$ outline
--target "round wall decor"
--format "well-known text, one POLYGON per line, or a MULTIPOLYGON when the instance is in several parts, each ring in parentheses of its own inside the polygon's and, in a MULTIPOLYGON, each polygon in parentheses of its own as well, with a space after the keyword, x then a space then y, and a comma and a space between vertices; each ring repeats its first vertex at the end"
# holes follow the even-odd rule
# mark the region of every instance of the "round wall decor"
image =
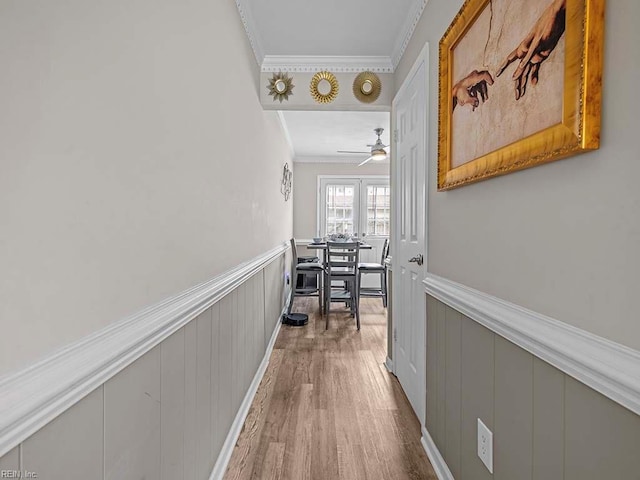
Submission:
POLYGON ((269 91, 269 95, 273 97, 274 102, 277 98, 281 104, 283 100, 288 100, 288 95, 293 95, 292 92, 294 86, 292 82, 293 78, 288 76, 288 73, 279 72, 278 75, 274 73, 271 79, 269 79, 269 85, 266 86, 269 91))
POLYGON ((357 75, 353 83, 353 92, 355 97, 360 101, 364 103, 372 103, 379 97, 381 90, 381 82, 378 76, 374 72, 366 71, 357 75))
POLYGON ((333 73, 325 71, 315 73, 310 83, 310 92, 315 101, 322 104, 331 103, 337 97, 339 86, 337 79, 333 73))

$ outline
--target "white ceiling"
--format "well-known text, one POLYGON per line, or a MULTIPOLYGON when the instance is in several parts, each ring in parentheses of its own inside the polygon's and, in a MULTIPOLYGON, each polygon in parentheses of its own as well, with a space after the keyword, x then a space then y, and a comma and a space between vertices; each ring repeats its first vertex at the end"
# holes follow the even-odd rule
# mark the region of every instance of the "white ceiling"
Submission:
POLYGON ((374 143, 377 137, 373 129, 380 127, 385 129, 381 137, 384 144, 389 145, 390 112, 363 112, 319 111, 282 111, 281 116, 288 132, 296 160, 341 161, 351 161, 358 163, 368 157, 368 154, 338 154, 337 150, 364 151, 371 150, 367 145, 374 143))
POLYGON ((296 0, 244 0, 251 12, 265 55, 320 55, 343 56, 391 56, 397 39, 401 32, 405 23, 414 20, 406 18, 414 13, 413 5, 419 3, 415 0, 324 0, 320 2, 312 2, 296 0))
MULTIPOLYGON (((357 71, 368 70, 391 73, 399 61, 428 0, 325 0, 321 3, 297 0, 235 0, 257 60, 263 71, 317 71, 318 65, 331 64, 331 71, 357 71)), ((296 111, 285 111, 280 113, 297 161, 314 158, 326 161, 345 161, 358 162, 366 158, 367 154, 355 155, 338 154, 337 150, 368 150, 367 145, 377 140, 373 128, 381 127, 385 128, 382 138, 384 144, 389 145, 390 114, 386 112, 296 111)))

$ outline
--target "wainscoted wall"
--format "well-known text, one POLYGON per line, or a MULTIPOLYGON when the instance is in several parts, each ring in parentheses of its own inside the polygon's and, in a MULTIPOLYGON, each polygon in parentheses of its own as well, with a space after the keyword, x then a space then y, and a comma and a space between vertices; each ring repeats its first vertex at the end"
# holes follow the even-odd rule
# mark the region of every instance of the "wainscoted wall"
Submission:
POLYGON ((17 469, 38 473, 38 478, 53 480, 195 479, 221 478, 252 396, 264 370, 288 291, 284 281, 290 254, 284 251, 249 274, 243 281, 198 315, 9 452, 0 459, 0 469, 17 469))
POLYGON ((614 402, 431 296, 427 294, 427 398, 426 429, 456 480, 518 480, 584 480, 595 479, 640 480, 640 416, 614 402), (479 417, 494 434, 494 475, 490 474, 477 455, 477 421, 479 417))

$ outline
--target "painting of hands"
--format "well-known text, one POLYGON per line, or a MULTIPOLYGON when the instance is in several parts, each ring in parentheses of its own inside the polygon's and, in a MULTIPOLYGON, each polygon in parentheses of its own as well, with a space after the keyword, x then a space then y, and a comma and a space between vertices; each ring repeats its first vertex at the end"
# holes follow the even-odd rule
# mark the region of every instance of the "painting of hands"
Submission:
POLYGON ((557 160, 579 153, 599 148, 600 136, 605 1, 601 0, 466 0, 439 42, 438 151, 438 190, 449 190, 471 183, 557 160))
POLYGON ((453 167, 461 165, 561 121, 564 62, 565 0, 489 0, 464 36, 453 50, 451 101, 453 146, 451 151, 453 167))
MULTIPOLYGON (((565 22, 566 0, 555 0, 549 4, 524 38, 509 54, 498 68, 495 76, 500 77, 508 66, 516 60, 520 60, 512 76, 515 90, 515 100, 519 100, 526 92, 527 85, 530 80, 532 85, 538 84, 541 64, 547 59, 558 43, 565 30, 565 22)), ((469 105, 473 111, 488 98, 488 86, 493 85, 494 80, 491 74, 486 70, 473 70, 454 85, 452 89, 453 110, 458 106, 469 105)))

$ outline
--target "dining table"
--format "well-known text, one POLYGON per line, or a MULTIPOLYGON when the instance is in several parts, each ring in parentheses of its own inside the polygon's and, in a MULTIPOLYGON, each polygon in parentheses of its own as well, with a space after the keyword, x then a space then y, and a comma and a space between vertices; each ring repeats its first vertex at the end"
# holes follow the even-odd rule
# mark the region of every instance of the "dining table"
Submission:
MULTIPOLYGON (((322 250, 322 254, 323 258, 321 259, 321 263, 324 264, 324 255, 327 249, 327 242, 315 243, 312 242, 308 244, 307 243, 306 248, 312 250, 322 250)), ((372 249, 371 245, 359 240, 359 249, 368 250, 372 249)), ((338 243, 340 242, 335 242, 338 243)))
MULTIPOLYGON (((312 242, 306 245, 306 248, 310 250, 322 250, 322 257, 320 261, 321 265, 325 265, 326 254, 328 247, 326 240, 325 242, 317 243, 312 242)), ((359 245, 359 249, 368 250, 373 248, 371 245, 366 243, 361 240, 358 240, 359 245)), ((327 308, 325 304, 322 308, 323 313, 326 308, 327 308)), ((342 243, 340 242, 333 242, 336 243, 342 243)), ((343 242, 346 243, 351 243, 349 242, 343 242)), ((326 271, 325 274, 326 277, 326 271)))
MULTIPOLYGON (((327 242, 315 243, 312 242, 308 244, 307 243, 306 248, 312 250, 322 250, 322 257, 319 262, 323 265, 325 264, 327 247, 327 242)), ((369 244, 366 243, 359 239, 359 249, 366 250, 371 250, 373 247, 369 244)), ((339 243, 338 241, 334 243, 339 243)), ((349 242, 344 242, 347 243, 349 242)))

